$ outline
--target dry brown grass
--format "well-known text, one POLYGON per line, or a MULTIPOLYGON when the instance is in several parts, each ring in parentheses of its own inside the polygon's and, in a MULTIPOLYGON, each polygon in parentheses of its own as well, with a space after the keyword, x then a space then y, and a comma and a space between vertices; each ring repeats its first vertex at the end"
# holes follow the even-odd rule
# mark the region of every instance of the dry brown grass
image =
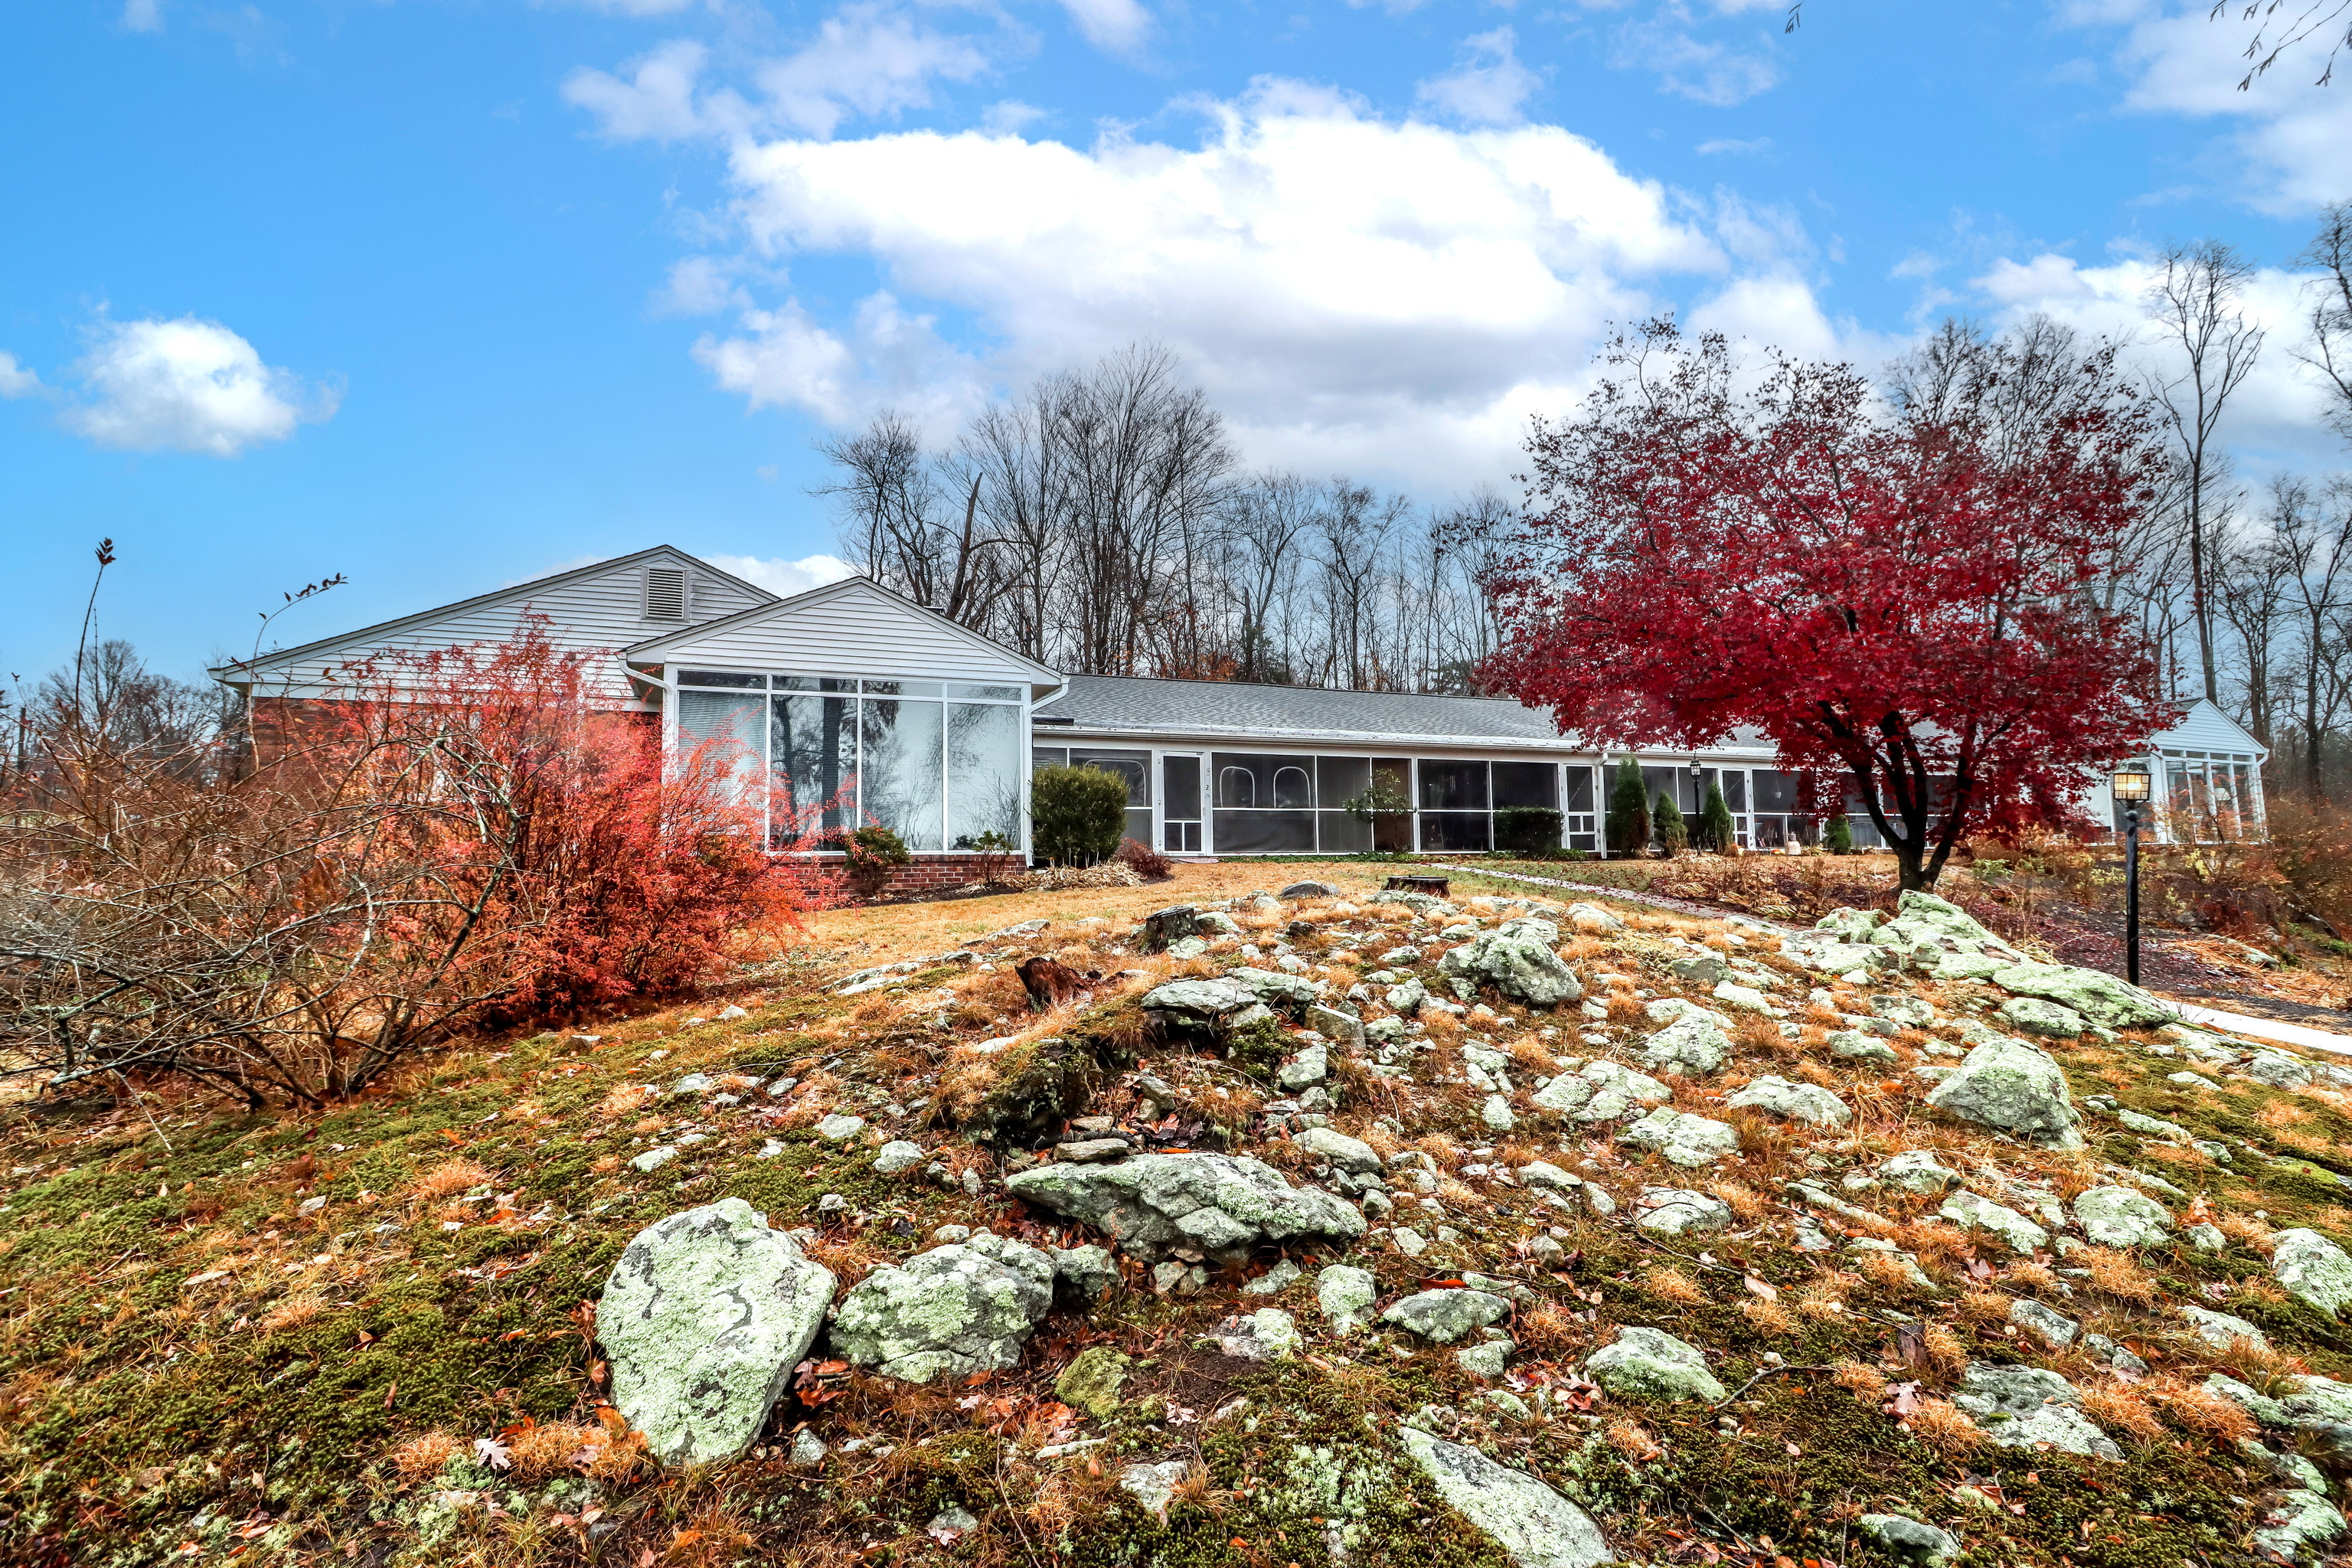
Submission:
POLYGON ((279 1303, 259 1321, 259 1327, 266 1333, 273 1333, 304 1325, 315 1320, 327 1305, 325 1299, 315 1291, 306 1291, 288 1298, 279 1303))
POLYGON ((1866 1403, 1875 1405, 1885 1397, 1887 1383, 1885 1376, 1876 1368, 1858 1361, 1847 1360, 1838 1363, 1832 1373, 1832 1382, 1866 1403))
POLYGON ((1964 1371, 1969 1358, 1965 1344, 1951 1331, 1938 1325, 1931 1325, 1926 1329, 1922 1337, 1922 1355, 1927 1368, 1940 1378, 1956 1378, 1964 1371))
POLYGON ((1963 1296, 1957 1308, 1957 1315, 1963 1321, 1980 1327, 1991 1327, 2008 1321, 2012 1299, 2000 1292, 1982 1289, 1969 1289, 1963 1296))
POLYGON ((2094 1421, 2111 1433, 2121 1433, 2138 1443, 2153 1442, 2163 1436, 2165 1429, 2153 1406, 2137 1391, 2120 1383, 2092 1385, 2082 1390, 2084 1406, 2094 1421))
POLYGON ((456 1157, 443 1162, 415 1177, 409 1184, 409 1192, 421 1202, 435 1202, 459 1194, 476 1186, 492 1183, 493 1173, 476 1161, 463 1157, 456 1157))
POLYGON ((1685 1305, 1697 1305, 1708 1299, 1700 1286, 1686 1273, 1669 1265, 1647 1268, 1643 1275, 1643 1283, 1654 1294, 1664 1300, 1685 1305))
POLYGON ((2001 1272, 2004 1281, 2040 1293, 2058 1293, 2059 1280, 2054 1271, 2043 1264, 2030 1260, 2023 1260, 2012 1264, 2001 1272))
POLYGON ((512 1435, 508 1440, 514 1478, 526 1481, 539 1481, 572 1469, 588 1444, 589 1429, 571 1423, 558 1422, 532 1426, 512 1435))
POLYGON ((404 1485, 414 1485, 437 1475, 449 1460, 468 1450, 469 1446, 465 1439, 446 1432, 436 1430, 413 1436, 396 1447, 391 1456, 392 1462, 404 1485))
POLYGON ((649 1096, 655 1092, 652 1086, 634 1083, 620 1083, 612 1088, 598 1103, 595 1113, 604 1121, 615 1121, 636 1112, 647 1103, 649 1096))
POLYGON ((1861 1255, 1860 1267, 1864 1275, 1877 1288, 1895 1292, 1905 1292, 1917 1289, 1903 1260, 1891 1254, 1869 1252, 1861 1255))
POLYGON ((1629 1418, 1620 1418, 1611 1421, 1605 1433, 1611 1446, 1638 1463, 1653 1462, 1664 1455, 1664 1449, 1641 1424, 1629 1418))
POLYGON ((1638 1026, 1646 1022, 1647 1016, 1644 1004, 1630 991, 1613 988, 1606 1003, 1608 1023, 1621 1026, 1638 1026))
POLYGON ((2232 1240, 2268 1256, 2275 1247, 2270 1227, 2263 1221, 2246 1214, 2233 1212, 2214 1215, 2211 1222, 2232 1240))
POLYGON ((2161 1294, 2157 1279, 2130 1253, 2113 1248, 2088 1247, 2082 1248, 2072 1260, 2089 1271, 2091 1288, 2104 1295, 2144 1307, 2154 1305, 2161 1294))
POLYGON ((1927 1397, 1901 1423, 1919 1440, 1948 1459, 1959 1459, 1973 1452, 1984 1442, 1984 1433, 1967 1414, 1944 1399, 1927 1397))
POLYGON ((2176 1377, 2164 1375, 2145 1385, 2145 1396, 2161 1405, 2178 1426, 2199 1436, 2231 1443, 2255 1433, 2255 1422, 2242 1407, 2227 1397, 2176 1377))
POLYGON ((1710 1189, 1713 1194, 1729 1206, 1742 1225, 1755 1225, 1769 1214, 1769 1205, 1761 1195, 1739 1182, 1727 1178, 1713 1183, 1710 1189))
POLYGON ((1797 1325, 1790 1312, 1777 1302, 1759 1300, 1751 1300, 1741 1302, 1740 1313, 1759 1332, 1776 1337, 1787 1337, 1796 1332, 1797 1325))

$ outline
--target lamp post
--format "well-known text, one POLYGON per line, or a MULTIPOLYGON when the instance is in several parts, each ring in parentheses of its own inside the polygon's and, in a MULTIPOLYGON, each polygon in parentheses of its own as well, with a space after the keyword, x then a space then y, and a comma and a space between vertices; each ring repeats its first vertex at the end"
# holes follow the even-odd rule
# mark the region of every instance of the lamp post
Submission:
MULTIPOLYGON (((1689 771, 1692 784, 1693 803, 1691 820, 1704 833, 1705 809, 1702 786, 1703 770, 1701 758, 1695 754, 1691 760, 1689 771)), ((1706 843, 1702 847, 1719 851, 1722 847, 1706 843)))
POLYGON ((2127 981, 2137 986, 2140 979, 2139 913, 2137 880, 2137 847, 2141 805, 2151 798, 2152 774, 2142 765, 2116 771, 2111 777, 2112 798, 2125 806, 2124 826, 2126 853, 2126 951, 2127 981))

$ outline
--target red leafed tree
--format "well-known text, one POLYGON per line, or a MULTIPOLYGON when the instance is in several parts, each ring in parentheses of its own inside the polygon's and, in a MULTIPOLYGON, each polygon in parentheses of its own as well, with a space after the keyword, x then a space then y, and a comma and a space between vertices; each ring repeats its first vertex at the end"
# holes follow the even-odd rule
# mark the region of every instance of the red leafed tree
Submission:
POLYGON ((2179 711, 2155 696, 2153 658, 2124 619, 2101 608, 2096 591, 2130 564, 2117 558, 2158 473, 2148 427, 2105 350, 2059 363, 2049 336, 1996 342, 1950 331, 1887 398, 1851 367, 1777 358, 1750 375, 1717 334, 1690 342, 1668 321, 1611 344, 1603 383, 1570 420, 1535 425, 1527 513, 1509 529, 1489 584, 1505 634, 1485 673, 1488 684, 1552 710, 1563 730, 1625 744, 1701 747, 1745 728, 1762 731, 1816 791, 1853 792, 1899 860, 1902 887, 1932 887, 1956 842, 1974 828, 2063 818, 2095 765, 2133 753, 2179 711))
POLYGON ((0 822, 0 1074, 32 1073, 59 1093, 179 1078, 258 1105, 274 1097, 314 1104, 359 1092, 393 1065, 472 1032, 564 1018, 626 998, 679 994, 764 952, 834 894, 834 878, 770 848, 809 819, 751 785, 739 749, 716 742, 665 758, 655 727, 613 710, 596 679, 604 659, 553 645, 543 618, 529 617, 505 642, 395 654, 339 671, 340 695, 310 705, 247 772, 215 741, 177 751, 128 745, 76 695, 47 717, 38 763, 0 822))

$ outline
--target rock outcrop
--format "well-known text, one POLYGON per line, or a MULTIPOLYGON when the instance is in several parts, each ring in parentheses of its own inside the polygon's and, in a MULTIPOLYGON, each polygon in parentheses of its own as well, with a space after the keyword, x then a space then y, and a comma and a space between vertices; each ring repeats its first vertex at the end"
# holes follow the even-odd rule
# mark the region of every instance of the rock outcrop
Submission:
POLYGON ((1237 1259, 1257 1245, 1295 1240, 1349 1240, 1365 1233, 1365 1219, 1355 1206, 1318 1188, 1293 1185, 1275 1168, 1249 1156, 1201 1153, 1147 1153, 1106 1164, 1050 1164, 1018 1173, 1006 1181, 1007 1191, 1022 1200, 1095 1226, 1111 1236, 1122 1250, 1144 1258, 1188 1253, 1213 1259, 1237 1259))
POLYGON ((846 1294, 830 1331, 831 1344, 845 1360, 911 1383, 1000 1370, 1015 1364, 1034 1325, 1053 1305, 1054 1263, 1043 1251, 982 1231, 963 1241, 917 1254, 901 1265, 877 1269, 846 1294))

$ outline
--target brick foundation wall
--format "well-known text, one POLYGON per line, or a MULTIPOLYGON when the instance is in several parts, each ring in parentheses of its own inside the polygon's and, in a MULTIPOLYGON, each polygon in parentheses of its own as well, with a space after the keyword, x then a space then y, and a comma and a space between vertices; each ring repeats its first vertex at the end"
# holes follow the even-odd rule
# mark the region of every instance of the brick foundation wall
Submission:
MULTIPOLYGON (((989 857, 973 854, 919 854, 908 865, 893 868, 889 879, 881 890, 881 897, 940 892, 962 887, 979 879, 989 857)), ((1019 857, 995 857, 1001 874, 1021 868, 1019 857)))

